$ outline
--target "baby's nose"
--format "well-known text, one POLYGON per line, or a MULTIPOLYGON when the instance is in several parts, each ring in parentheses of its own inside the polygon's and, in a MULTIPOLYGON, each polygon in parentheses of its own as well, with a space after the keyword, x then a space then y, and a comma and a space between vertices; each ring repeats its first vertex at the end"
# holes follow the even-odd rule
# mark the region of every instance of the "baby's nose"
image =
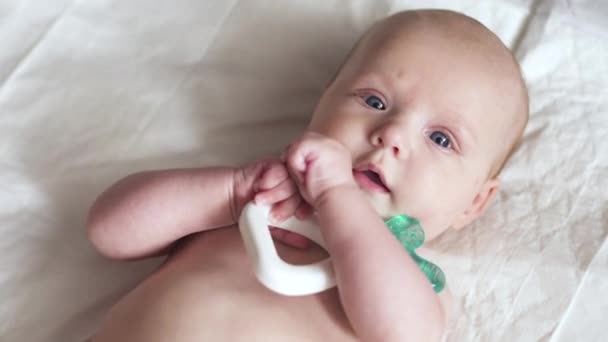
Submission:
POLYGON ((397 125, 386 125, 376 132, 372 139, 375 146, 380 147, 387 149, 391 149, 391 151, 395 157, 400 157, 403 153, 403 134, 397 125))

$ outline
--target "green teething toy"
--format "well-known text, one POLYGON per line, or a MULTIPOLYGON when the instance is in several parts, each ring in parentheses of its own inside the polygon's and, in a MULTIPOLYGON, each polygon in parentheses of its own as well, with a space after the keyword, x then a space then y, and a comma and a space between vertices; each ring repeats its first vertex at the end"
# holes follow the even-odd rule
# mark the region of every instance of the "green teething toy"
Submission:
POLYGON ((406 215, 393 216, 384 222, 389 229, 407 251, 430 282, 435 292, 438 293, 442 291, 446 283, 444 272, 436 265, 416 254, 414 250, 423 245, 425 239, 425 235, 419 221, 406 215))

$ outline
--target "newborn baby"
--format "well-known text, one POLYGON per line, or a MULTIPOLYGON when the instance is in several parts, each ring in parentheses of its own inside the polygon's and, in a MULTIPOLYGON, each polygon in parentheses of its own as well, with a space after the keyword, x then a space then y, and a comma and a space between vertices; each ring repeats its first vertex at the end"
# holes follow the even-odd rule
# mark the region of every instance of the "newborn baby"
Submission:
MULTIPOLYGON (((460 229, 481 215, 499 189, 498 175, 522 134, 527 121, 528 98, 517 62, 497 37, 477 21, 455 12, 435 10, 401 12, 376 23, 358 42, 321 97, 306 132, 286 148, 282 158, 261 160, 239 168, 218 167, 140 172, 124 178, 103 193, 90 210, 88 231, 91 241, 101 254, 113 259, 130 260, 169 254, 164 264, 112 308, 92 341, 440 341, 446 322, 441 296, 434 293, 426 277, 384 224, 383 219, 404 213, 419 220, 429 241, 448 228, 460 229), (243 206, 250 201, 272 205, 272 218, 277 223, 295 214, 302 219, 315 211, 336 273, 337 288, 311 296, 285 297, 267 290, 255 279, 236 224, 243 206)), ((274 230, 278 253, 288 262, 298 264, 315 262, 328 256, 324 250, 292 232, 274 230)))

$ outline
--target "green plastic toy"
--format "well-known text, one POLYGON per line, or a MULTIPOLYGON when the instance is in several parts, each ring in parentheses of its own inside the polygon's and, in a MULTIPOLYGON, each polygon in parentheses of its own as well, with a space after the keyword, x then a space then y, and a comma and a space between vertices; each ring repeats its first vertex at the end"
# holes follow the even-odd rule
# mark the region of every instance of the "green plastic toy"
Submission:
POLYGON ((385 221, 386 225, 407 251, 430 282, 435 292, 438 293, 444 289, 446 282, 444 272, 438 266, 416 254, 415 249, 419 248, 425 242, 425 235, 419 221, 406 215, 394 216, 385 221))

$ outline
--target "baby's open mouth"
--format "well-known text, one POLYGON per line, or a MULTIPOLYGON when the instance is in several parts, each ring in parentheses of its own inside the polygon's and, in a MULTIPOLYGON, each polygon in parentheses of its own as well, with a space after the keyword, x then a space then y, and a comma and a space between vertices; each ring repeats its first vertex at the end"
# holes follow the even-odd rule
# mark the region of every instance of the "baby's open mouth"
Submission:
POLYGON ((386 193, 391 192, 381 178, 383 177, 378 173, 370 169, 365 170, 353 170, 353 175, 355 179, 359 186, 366 190, 370 191, 386 193))

